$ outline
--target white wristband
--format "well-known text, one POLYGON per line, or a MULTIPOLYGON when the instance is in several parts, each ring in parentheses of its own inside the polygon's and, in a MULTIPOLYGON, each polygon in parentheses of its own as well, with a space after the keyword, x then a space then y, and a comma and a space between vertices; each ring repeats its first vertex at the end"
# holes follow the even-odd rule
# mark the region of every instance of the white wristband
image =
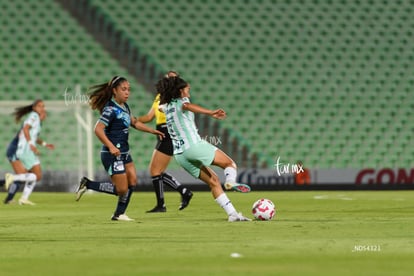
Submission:
POLYGON ((28 145, 32 145, 35 146, 34 142, 30 140, 28 143, 30 144, 28 145))
POLYGON ((44 147, 48 144, 47 143, 46 141, 43 141, 41 145, 44 147))

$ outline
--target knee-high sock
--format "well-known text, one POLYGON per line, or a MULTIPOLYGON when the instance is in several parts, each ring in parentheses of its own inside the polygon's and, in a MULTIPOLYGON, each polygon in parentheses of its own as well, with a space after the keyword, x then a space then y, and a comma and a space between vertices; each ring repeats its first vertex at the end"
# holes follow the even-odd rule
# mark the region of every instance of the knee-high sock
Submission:
POLYGON ((127 193, 123 195, 118 197, 118 200, 117 207, 114 214, 116 216, 118 216, 125 213, 130 201, 131 196, 133 192, 133 188, 131 187, 129 187, 127 193))
POLYGON ((22 174, 14 174, 13 176, 13 180, 16 181, 29 182, 36 181, 36 175, 33 173, 24 173, 22 174))
POLYGON ((186 194, 189 190, 181 185, 181 183, 171 175, 167 173, 163 173, 162 176, 163 182, 169 186, 173 189, 177 191, 182 195, 186 194))
POLYGON ((225 193, 223 193, 220 195, 215 199, 218 204, 224 209, 228 216, 232 214, 237 213, 237 212, 233 205, 225 193))
POLYGON ((28 200, 29 197, 33 191, 34 188, 37 182, 36 180, 32 181, 29 181, 25 183, 25 184, 21 198, 25 200, 28 200))
POLYGON ((7 196, 4 201, 4 203, 7 203, 12 200, 19 189, 22 182, 20 181, 15 181, 10 185, 7 196))
POLYGON ((117 195, 115 184, 114 186, 113 183, 106 181, 101 181, 103 182, 97 181, 92 181, 88 180, 86 184, 86 186, 87 188, 95 191, 102 192, 114 195, 117 195))
POLYGON ((162 175, 158 175, 156 176, 152 176, 152 181, 157 200, 157 206, 160 207, 165 207, 164 192, 163 182, 163 178, 162 175))
POLYGON ((224 169, 225 181, 227 183, 235 183, 236 181, 237 174, 237 170, 235 168, 231 167, 228 167, 224 169))

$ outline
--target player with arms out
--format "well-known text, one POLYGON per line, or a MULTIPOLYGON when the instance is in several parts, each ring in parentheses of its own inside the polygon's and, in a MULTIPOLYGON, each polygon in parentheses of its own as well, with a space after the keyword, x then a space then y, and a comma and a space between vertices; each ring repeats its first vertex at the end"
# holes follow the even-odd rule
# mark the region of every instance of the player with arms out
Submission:
POLYGON ((137 129, 157 135, 163 136, 162 133, 149 127, 142 123, 132 116, 127 101, 130 95, 130 85, 125 77, 116 76, 108 83, 93 86, 90 96, 90 104, 92 109, 97 109, 100 113, 100 117, 95 126, 95 134, 102 143, 101 156, 102 163, 112 182, 103 182, 90 180, 85 177, 81 179, 79 187, 76 193, 76 202, 89 189, 118 196, 118 202, 114 213, 110 219, 117 221, 133 221, 125 213, 130 201, 133 190, 137 183, 137 178, 135 166, 131 157, 128 141, 129 133, 129 127, 132 126, 137 129))
POLYGON ((28 115, 19 131, 9 145, 7 151, 7 157, 15 173, 15 174, 6 173, 5 178, 5 187, 8 192, 8 194, 4 201, 5 204, 12 203, 15 195, 19 189, 21 183, 25 184, 22 195, 18 202, 21 205, 35 205, 29 198, 37 182, 41 180, 42 172, 39 158, 38 157, 39 153, 38 144, 52 150, 54 149, 54 144, 49 144, 39 138, 41 127, 41 122, 45 120, 47 115, 44 103, 40 98, 29 105, 16 108, 14 114, 17 123, 26 115, 28 115))
MULTIPOLYGON (((150 173, 157 200, 157 205, 151 210, 147 211, 148 213, 161 212, 166 212, 166 209, 164 197, 164 189, 163 184, 166 184, 174 190, 180 193, 181 197, 181 203, 178 210, 182 210, 188 206, 193 195, 193 193, 186 187, 182 185, 171 175, 165 171, 170 161, 173 154, 173 148, 172 141, 167 129, 165 114, 158 109, 160 100, 160 94, 157 94, 151 108, 146 115, 139 117, 138 120, 144 123, 147 123, 151 121, 155 118, 156 122, 156 129, 164 133, 165 137, 161 139, 159 137, 152 156, 150 164, 150 173)), ((178 76, 178 73, 174 71, 169 71, 166 75, 166 77, 174 77, 178 76)))
POLYGON ((174 149, 174 156, 178 163, 189 173, 194 177, 198 178, 209 185, 213 196, 216 202, 224 209, 228 216, 228 221, 232 222, 237 221, 250 221, 250 219, 237 212, 235 208, 223 190, 219 179, 214 171, 208 166, 214 165, 224 169, 225 179, 225 187, 240 186, 242 191, 246 192, 250 191, 250 187, 244 184, 240 184, 236 183, 237 169, 235 162, 221 150, 202 139, 201 139, 194 121, 194 113, 199 113, 208 115, 216 119, 223 119, 227 116, 223 109, 210 110, 190 102, 190 85, 180 77, 173 77, 169 78, 164 78, 158 82, 156 86, 161 96, 160 105, 160 109, 166 114, 168 131, 173 141, 174 149))

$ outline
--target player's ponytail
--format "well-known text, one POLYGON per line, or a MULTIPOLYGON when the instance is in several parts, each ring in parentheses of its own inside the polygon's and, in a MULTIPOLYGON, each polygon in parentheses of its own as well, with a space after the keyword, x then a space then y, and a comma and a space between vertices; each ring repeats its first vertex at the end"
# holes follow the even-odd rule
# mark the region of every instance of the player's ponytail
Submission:
POLYGON ((15 111, 12 113, 15 118, 15 121, 18 122, 22 119, 21 118, 32 111, 33 111, 33 109, 39 102, 43 102, 42 101, 41 99, 36 99, 32 104, 20 107, 15 108, 15 111))
POLYGON ((126 78, 118 76, 114 76, 108 83, 106 83, 95 85, 89 88, 89 99, 90 99, 89 103, 92 109, 95 110, 99 110, 100 113, 102 113, 103 109, 108 101, 111 100, 112 96, 112 89, 117 87, 121 82, 126 81, 126 78))

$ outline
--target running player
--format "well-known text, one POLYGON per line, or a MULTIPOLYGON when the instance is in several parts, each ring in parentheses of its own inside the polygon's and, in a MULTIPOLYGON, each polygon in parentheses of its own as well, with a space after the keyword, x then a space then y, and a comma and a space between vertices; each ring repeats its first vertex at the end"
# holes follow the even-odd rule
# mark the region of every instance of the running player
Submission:
POLYGON ((168 78, 164 78, 158 82, 156 86, 161 96, 160 105, 160 109, 166 114, 168 131, 173 141, 174 151, 174 157, 181 166, 194 177, 198 178, 208 184, 217 203, 224 209, 228 216, 228 221, 249 221, 249 219, 238 213, 222 188, 219 178, 209 166, 214 165, 221 167, 224 171, 225 177, 225 187, 239 186, 241 190, 250 191, 250 187, 244 184, 236 184, 237 168, 233 160, 222 151, 204 140, 200 136, 194 121, 194 113, 199 113, 206 114, 216 119, 223 119, 227 116, 223 109, 210 110, 194 104, 190 103, 190 85, 179 77, 172 77, 168 78))
MULTIPOLYGON (((148 211, 148 213, 157 212, 166 212, 166 209, 164 197, 164 184, 166 184, 174 190, 180 193, 181 197, 181 203, 178 210, 182 210, 188 206, 193 195, 191 191, 180 183, 171 175, 165 171, 170 161, 173 154, 173 150, 172 141, 167 129, 165 113, 159 111, 158 106, 159 108, 160 95, 157 94, 151 108, 147 114, 138 118, 139 122, 146 123, 151 122, 155 117, 156 121, 156 129, 164 133, 165 137, 162 139, 159 138, 155 147, 150 164, 150 172, 157 200, 157 205, 152 209, 148 211)), ((169 71, 166 75, 166 77, 175 77, 179 75, 174 71, 169 71)))
POLYGON ((15 174, 6 173, 5 178, 5 187, 8 192, 8 194, 4 201, 5 205, 13 202, 13 198, 19 189, 21 183, 24 183, 23 193, 18 202, 21 205, 36 205, 29 198, 37 182, 41 180, 42 172, 38 156, 39 152, 37 146, 41 145, 49 149, 54 149, 54 144, 49 144, 39 138, 41 127, 41 123, 46 117, 46 111, 44 102, 40 98, 29 105, 16 108, 13 114, 18 123, 24 116, 28 114, 19 131, 9 145, 6 154, 15 174))
POLYGON ((110 219, 117 221, 133 221, 125 213, 129 203, 133 190, 137 183, 136 169, 130 154, 128 140, 130 125, 139 130, 163 136, 161 132, 148 127, 132 116, 127 101, 130 94, 130 85, 125 77, 116 76, 108 83, 93 86, 90 96, 90 104, 92 109, 98 109, 101 115, 95 126, 95 134, 103 144, 101 152, 101 160, 104 167, 111 178, 112 182, 101 182, 89 180, 85 177, 81 179, 79 187, 76 193, 76 201, 78 201, 85 192, 88 189, 111 194, 118 196, 118 202, 114 213, 110 219))

